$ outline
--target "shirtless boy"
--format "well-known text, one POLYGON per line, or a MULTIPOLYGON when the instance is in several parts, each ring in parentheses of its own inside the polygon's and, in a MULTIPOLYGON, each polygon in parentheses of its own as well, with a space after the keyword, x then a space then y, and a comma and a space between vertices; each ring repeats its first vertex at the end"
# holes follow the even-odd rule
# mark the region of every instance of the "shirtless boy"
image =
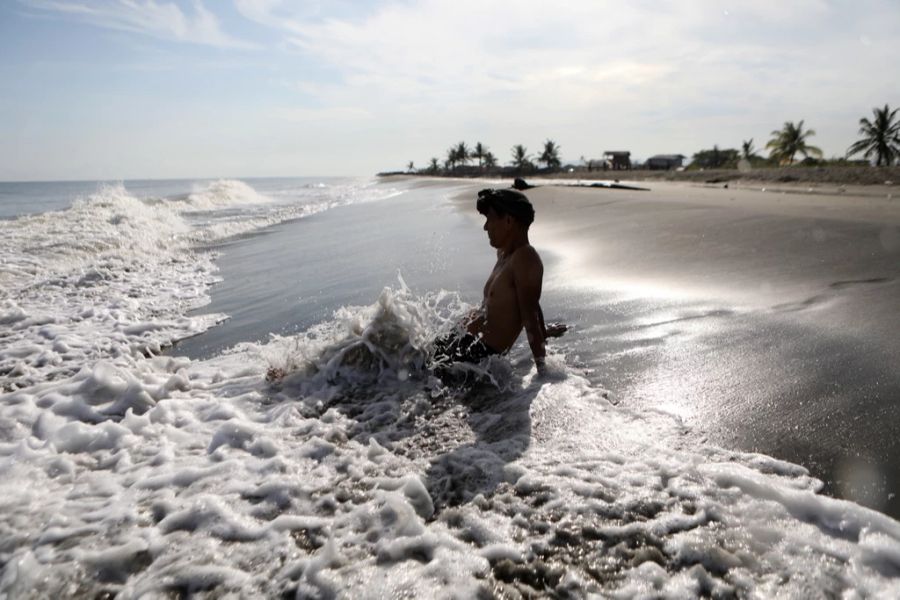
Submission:
POLYGON ((529 243, 528 230, 534 219, 534 209, 523 193, 509 189, 487 189, 478 192, 477 209, 486 218, 484 227, 491 246, 497 249, 497 261, 484 287, 483 303, 463 323, 466 333, 455 333, 438 340, 435 345, 435 362, 442 363, 458 361, 477 362, 488 356, 508 352, 524 327, 538 373, 544 372, 545 358, 545 338, 560 336, 566 329, 564 325, 545 326, 539 302, 542 288, 543 265, 537 252, 529 243))

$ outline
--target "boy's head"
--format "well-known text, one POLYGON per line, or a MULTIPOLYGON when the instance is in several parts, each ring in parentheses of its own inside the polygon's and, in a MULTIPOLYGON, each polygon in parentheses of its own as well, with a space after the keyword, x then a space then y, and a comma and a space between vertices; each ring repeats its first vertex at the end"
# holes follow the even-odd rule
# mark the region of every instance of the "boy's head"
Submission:
POLYGON ((527 229, 534 220, 535 212, 533 207, 525 195, 520 192, 509 189, 484 189, 479 191, 476 206, 479 213, 486 216, 490 210, 501 216, 510 216, 527 229))

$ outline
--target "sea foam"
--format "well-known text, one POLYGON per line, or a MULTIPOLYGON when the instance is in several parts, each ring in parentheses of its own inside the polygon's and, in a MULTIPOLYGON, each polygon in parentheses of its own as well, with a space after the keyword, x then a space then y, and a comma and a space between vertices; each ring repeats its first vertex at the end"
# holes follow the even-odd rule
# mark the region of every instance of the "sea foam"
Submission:
MULTIPOLYGON (((128 598, 150 593, 196 593, 313 597, 473 597, 495 594, 645 596, 794 596, 814 590, 835 594, 886 597, 899 592, 900 525, 889 518, 851 503, 817 495, 818 482, 795 464, 695 444, 673 418, 649 417, 612 404, 575 370, 548 382, 527 367, 513 367, 502 390, 490 382, 488 363, 481 380, 447 388, 428 369, 429 340, 468 308, 450 293, 417 297, 402 285, 386 289, 372 306, 343 308, 330 320, 296 336, 274 337, 268 344, 245 344, 207 362, 159 356, 122 367, 103 363, 56 383, 7 394, 0 405, 6 429, 0 451, 4 575, 0 590, 13 595, 109 592, 128 598), (266 371, 275 365, 285 371, 279 381, 265 381, 266 371)), ((514 365, 528 357, 521 347, 509 358, 514 365)))
POLYGON ((219 180, 204 186, 196 186, 193 192, 187 196, 186 200, 191 208, 199 210, 210 210, 243 205, 262 204, 272 202, 265 195, 261 194, 244 182, 236 180, 219 180))
POLYGON ((4 257, 0 277, 0 317, 4 344, 0 354, 0 390, 27 387, 72 374, 90 362, 104 357, 129 364, 181 338, 200 332, 225 316, 185 317, 186 312, 207 302, 206 289, 215 279, 211 255, 192 253, 192 229, 178 214, 163 204, 150 205, 133 197, 121 186, 108 186, 89 197, 77 200, 70 209, 0 222, 0 256, 4 257))
POLYGON ((213 252, 198 251, 197 247, 354 201, 387 197, 396 192, 390 189, 369 190, 360 184, 336 186, 320 191, 301 202, 268 198, 241 181, 221 180, 193 192, 184 199, 141 201, 120 185, 106 185, 88 197, 77 199, 69 209, 0 222, 0 334, 4 343, 0 353, 0 391, 26 387, 74 373, 93 360, 106 359, 128 362, 159 352, 176 341, 203 331, 227 316, 219 314, 184 316, 208 302, 207 288, 216 281, 213 252))

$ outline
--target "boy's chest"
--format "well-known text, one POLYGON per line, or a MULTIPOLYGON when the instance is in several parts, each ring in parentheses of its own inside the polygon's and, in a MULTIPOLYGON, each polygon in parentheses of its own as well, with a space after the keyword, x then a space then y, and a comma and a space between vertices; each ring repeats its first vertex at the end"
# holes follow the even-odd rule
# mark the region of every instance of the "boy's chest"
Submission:
POLYGON ((485 299, 490 299, 499 295, 504 296, 513 292, 513 279, 511 269, 507 261, 502 260, 498 260, 486 282, 484 289, 484 295, 485 299))

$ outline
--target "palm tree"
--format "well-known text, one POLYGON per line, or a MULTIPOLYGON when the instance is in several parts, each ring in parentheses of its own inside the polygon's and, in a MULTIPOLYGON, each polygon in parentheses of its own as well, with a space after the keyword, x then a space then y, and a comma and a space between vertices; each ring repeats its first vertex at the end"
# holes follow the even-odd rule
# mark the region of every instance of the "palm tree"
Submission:
POLYGON ((463 140, 457 144, 456 149, 456 160, 464 165, 471 159, 472 155, 469 149, 463 140))
POLYGON ((556 143, 549 139, 545 141, 543 152, 537 160, 544 163, 548 169, 558 169, 561 164, 559 157, 559 146, 555 144, 556 143))
POLYGON ((723 160, 722 153, 716 144, 714 144, 711 154, 711 168, 719 168, 722 164, 723 160))
POLYGON ((457 146, 451 146, 447 151, 447 156, 445 162, 445 167, 450 170, 455 170, 456 164, 458 161, 457 146))
POLYGON ((512 147, 513 164, 518 171, 523 171, 531 165, 527 150, 523 145, 519 144, 512 147))
POLYGON ((848 155, 856 154, 861 152, 869 160, 874 154, 876 158, 876 166, 891 166, 896 158, 900 161, 900 121, 894 122, 895 117, 899 109, 889 110, 887 103, 883 109, 873 108, 874 123, 863 117, 859 122, 860 126, 859 133, 865 137, 852 144, 848 151, 848 155))
POLYGON ((487 169, 494 169, 497 165, 496 158, 491 151, 486 151, 483 158, 484 162, 484 167, 487 169))
POLYGON ((488 152, 488 148, 481 143, 482 142, 477 142, 475 146, 470 155, 473 159, 474 158, 478 159, 478 166, 480 170, 483 164, 483 160, 488 152))
POLYGON ((754 158, 756 158, 755 148, 753 146, 753 138, 742 142, 742 158, 749 161, 754 158))
POLYGON ((771 149, 770 157, 777 160, 781 163, 792 164, 797 153, 803 154, 806 158, 812 155, 822 157, 822 152, 819 148, 807 144, 806 139, 816 134, 812 128, 803 132, 803 119, 796 125, 792 122, 786 122, 781 130, 772 131, 773 138, 767 144, 767 148, 771 149))
POLYGON ((438 160, 436 157, 430 158, 429 171, 432 174, 436 174, 439 170, 439 165, 438 160))

